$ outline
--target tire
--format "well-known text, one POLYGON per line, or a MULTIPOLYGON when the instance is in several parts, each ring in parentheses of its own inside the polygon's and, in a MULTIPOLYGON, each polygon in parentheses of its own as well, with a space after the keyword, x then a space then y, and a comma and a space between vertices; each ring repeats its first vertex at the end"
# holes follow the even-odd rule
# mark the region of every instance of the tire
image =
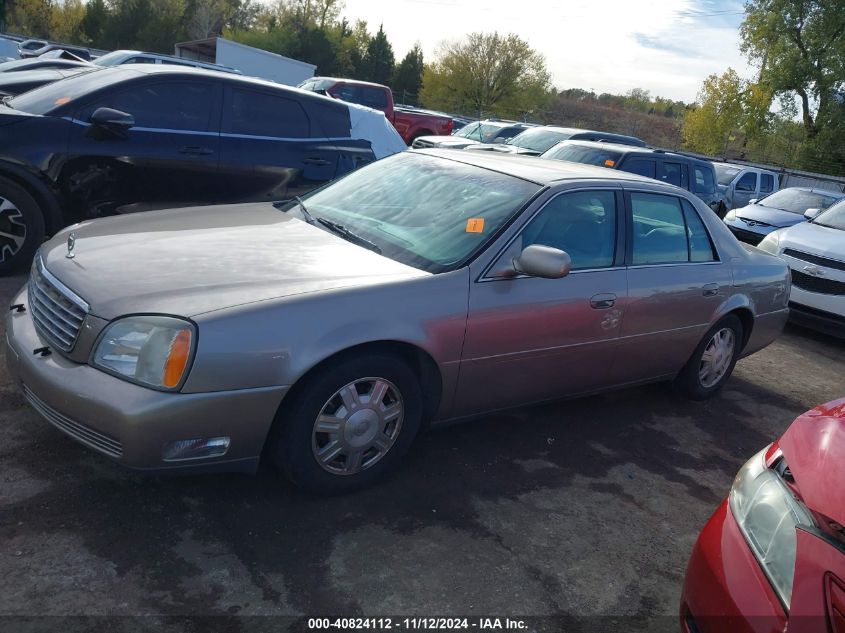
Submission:
POLYGON ((743 329, 740 319, 734 315, 727 315, 716 323, 705 335, 690 359, 675 379, 674 386, 681 393, 692 400, 703 400, 712 396, 721 389, 732 373, 742 347, 743 329), (730 356, 725 355, 729 352, 723 346, 720 352, 719 347, 727 344, 728 339, 732 339, 731 343, 730 356))
POLYGON ((295 395, 289 406, 283 406, 271 439, 270 450, 274 461, 295 485, 310 492, 326 495, 345 493, 371 485, 397 467, 409 449, 421 425, 423 414, 423 396, 419 381, 412 369, 400 358, 382 354, 351 356, 329 365, 310 378, 295 395), (381 394, 377 406, 372 406, 369 400, 375 392, 381 394))
POLYGON ((7 274, 29 265, 37 249, 45 239, 45 223, 42 211, 35 199, 23 188, 6 178, 0 177, 0 274, 7 274))

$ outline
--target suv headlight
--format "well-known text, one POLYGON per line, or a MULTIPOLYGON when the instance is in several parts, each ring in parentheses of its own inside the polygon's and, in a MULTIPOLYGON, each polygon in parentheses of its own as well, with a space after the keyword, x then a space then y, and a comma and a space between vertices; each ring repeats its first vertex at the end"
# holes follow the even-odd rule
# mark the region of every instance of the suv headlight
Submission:
POLYGON ((765 460, 767 448, 753 457, 741 468, 734 481, 729 498, 732 513, 751 549, 784 605, 789 608, 791 596, 796 554, 796 529, 798 525, 813 526, 814 522, 806 507, 796 498, 777 472, 766 467, 765 460))
POLYGON ((766 235, 763 239, 757 246, 757 248, 773 255, 779 255, 779 245, 780 231, 776 230, 766 235))
POLYGON ((732 221, 736 219, 736 211, 732 209, 726 213, 725 218, 724 216, 724 221, 732 221))
POLYGON ((180 387, 188 371, 196 342, 196 327, 188 321, 172 317, 150 315, 121 318, 108 325, 101 336, 92 358, 93 365, 107 372, 139 384, 165 390, 175 390, 180 387))

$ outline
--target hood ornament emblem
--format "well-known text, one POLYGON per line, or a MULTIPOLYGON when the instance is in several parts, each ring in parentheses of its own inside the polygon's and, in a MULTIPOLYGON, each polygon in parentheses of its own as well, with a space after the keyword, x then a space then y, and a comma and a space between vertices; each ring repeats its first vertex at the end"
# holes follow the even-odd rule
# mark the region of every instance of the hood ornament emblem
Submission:
POLYGON ((76 256, 73 252, 75 245, 76 238, 75 237, 75 233, 71 232, 67 239, 67 251, 66 258, 72 259, 76 256))
POLYGON ((811 265, 810 266, 806 266, 802 269, 804 273, 817 277, 825 276, 825 271, 817 266, 811 265))

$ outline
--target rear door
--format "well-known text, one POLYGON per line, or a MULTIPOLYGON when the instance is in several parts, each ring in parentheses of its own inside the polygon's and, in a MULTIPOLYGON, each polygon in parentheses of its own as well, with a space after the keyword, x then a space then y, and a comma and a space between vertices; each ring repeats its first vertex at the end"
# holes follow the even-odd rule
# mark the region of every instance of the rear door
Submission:
POLYGON ((173 80, 154 76, 127 84, 119 84, 84 103, 75 114, 69 142, 69 157, 60 177, 61 184, 82 211, 96 215, 110 213, 119 208, 136 205, 137 210, 194 203, 212 202, 217 199, 217 172, 219 153, 219 118, 221 93, 220 84, 202 78, 173 80), (108 134, 90 124, 91 114, 101 106, 132 114, 136 124, 124 135, 108 134))
POLYGON ((221 134, 220 176, 226 201, 255 201, 283 199, 302 194, 333 178, 338 168, 338 152, 333 142, 323 136, 319 127, 311 121, 301 101, 293 95, 256 87, 228 84, 225 89, 221 134))
POLYGON ((689 172, 687 164, 681 161, 663 160, 659 164, 660 171, 658 179, 662 182, 680 187, 689 191, 689 172))
POLYGON ((620 384, 674 375, 687 361, 709 327, 714 314, 723 301, 733 281, 729 264, 720 260, 711 238, 694 206, 682 196, 646 191, 629 190, 625 195, 629 221, 627 262, 628 300, 622 327, 619 350, 613 373, 613 382, 620 384))
POLYGON ((657 172, 657 163, 655 159, 633 155, 630 155, 623 159, 621 165, 617 169, 630 173, 636 174, 655 179, 657 172))

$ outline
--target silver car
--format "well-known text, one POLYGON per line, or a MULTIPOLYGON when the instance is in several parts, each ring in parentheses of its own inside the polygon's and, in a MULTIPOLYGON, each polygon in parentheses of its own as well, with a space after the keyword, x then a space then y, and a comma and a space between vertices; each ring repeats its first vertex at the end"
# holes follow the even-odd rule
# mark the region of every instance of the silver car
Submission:
POLYGON ((30 404, 56 427, 93 449, 128 466, 146 470, 255 470, 261 456, 271 459, 297 484, 318 492, 342 492, 371 483, 401 461, 422 427, 524 404, 672 379, 680 392, 705 399, 725 384, 738 358, 763 348, 778 336, 788 316, 789 274, 782 260, 739 243, 710 209, 685 190, 627 173, 557 161, 444 150, 408 151, 362 168, 300 200, 171 210, 103 219, 69 227, 44 244, 34 262, 28 284, 16 296, 7 317, 8 361, 30 404))

